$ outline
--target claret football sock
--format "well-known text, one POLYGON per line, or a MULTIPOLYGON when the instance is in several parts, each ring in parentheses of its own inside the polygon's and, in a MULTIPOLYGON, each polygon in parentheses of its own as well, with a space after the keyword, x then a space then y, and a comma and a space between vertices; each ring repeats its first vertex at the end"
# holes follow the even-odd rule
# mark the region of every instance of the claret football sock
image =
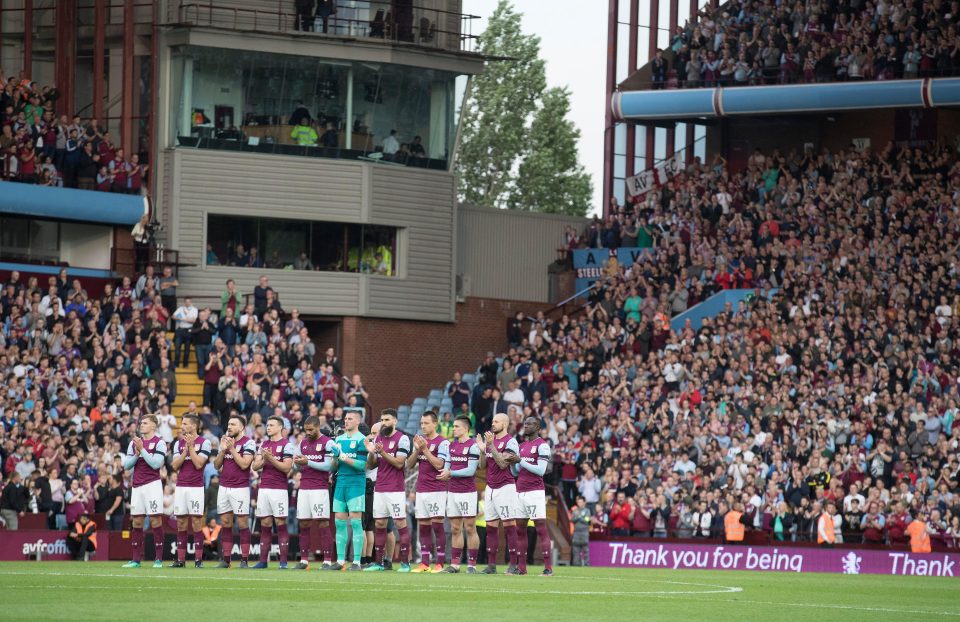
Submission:
POLYGON ((545 519, 534 520, 542 552, 545 569, 552 569, 552 545, 546 521, 545 519))
POLYGON ((231 562, 233 542, 233 527, 226 528, 226 527, 221 530, 221 551, 222 559, 227 562, 231 562))
POLYGON ((478 555, 478 549, 470 548, 468 551, 468 566, 472 567, 476 566, 478 555))
POLYGON ((311 535, 309 526, 300 529, 299 536, 300 560, 303 564, 309 562, 310 552, 311 535))
POLYGON ((260 562, 269 562, 270 558, 270 553, 272 542, 272 527, 268 527, 261 524, 260 529, 260 554, 259 558, 260 562))
POLYGON ((515 524, 513 525, 504 527, 507 546, 507 564, 516 566, 518 564, 517 553, 517 532, 515 524))
POLYGON ((499 528, 497 527, 488 525, 486 529, 487 561, 489 565, 495 566, 497 562, 497 555, 499 547, 499 528))
POLYGON ((430 552, 432 540, 432 531, 430 523, 418 523, 418 537, 420 548, 421 560, 421 564, 429 564, 430 558, 430 552))
POLYGON ((335 520, 336 530, 336 558, 339 563, 344 563, 346 558, 346 551, 348 539, 347 532, 347 520, 337 519, 335 520))
POLYGON ((288 562, 289 552, 289 535, 286 523, 281 519, 277 526, 280 563, 284 564, 288 562))
POLYGON ((249 557, 250 544, 251 540, 251 533, 249 527, 240 529, 240 539, 241 555, 242 561, 247 561, 249 557))
POLYGON ((409 563, 410 559, 410 548, 411 544, 409 527, 405 525, 404 527, 398 528, 400 563, 409 563))
POLYGON ((154 540, 155 560, 162 560, 163 552, 164 531, 162 525, 152 528, 152 532, 154 540))
POLYGON ((187 532, 185 531, 178 530, 176 536, 177 560, 180 562, 185 562, 186 556, 187 536, 187 532))
POLYGON ((384 560, 385 547, 387 538, 387 532, 386 527, 375 527, 374 534, 374 562, 381 565, 383 564, 384 560))
POLYGON ((526 571, 528 540, 526 528, 515 528, 516 548, 516 559, 515 563, 521 571, 526 571))
POLYGON ((143 554, 143 545, 145 537, 145 531, 141 528, 134 528, 130 531, 131 535, 132 561, 141 563, 143 554))
POLYGON ((328 527, 319 527, 319 535, 321 546, 321 555, 322 553, 324 563, 332 563, 334 560, 334 552, 333 548, 334 540, 333 535, 328 527))
POLYGON ((204 539, 202 531, 195 531, 193 537, 194 546, 195 552, 195 562, 202 562, 203 558, 204 543, 204 539))
POLYGON ((463 547, 455 547, 455 546, 451 548, 452 557, 450 561, 451 565, 460 567, 463 553, 463 547))
POLYGON ((352 558, 354 563, 359 563, 362 555, 364 540, 364 533, 362 525, 362 519, 356 518, 350 519, 352 534, 352 542, 353 554, 352 558))
POLYGON ((445 563, 446 555, 446 541, 444 528, 444 524, 435 522, 432 525, 433 534, 436 548, 437 563, 442 565, 445 563))

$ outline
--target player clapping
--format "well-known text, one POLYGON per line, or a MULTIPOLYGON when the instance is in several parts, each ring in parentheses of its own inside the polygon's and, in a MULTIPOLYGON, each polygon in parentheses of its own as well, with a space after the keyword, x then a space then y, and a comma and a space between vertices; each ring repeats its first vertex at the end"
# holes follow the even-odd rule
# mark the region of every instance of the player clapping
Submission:
POLYGON ((253 568, 264 569, 268 567, 272 538, 272 526, 276 524, 280 554, 279 569, 286 569, 288 561, 289 537, 286 523, 289 509, 289 500, 288 479, 293 466, 293 456, 296 449, 284 435, 284 419, 279 416, 272 416, 267 421, 266 428, 267 438, 263 440, 253 465, 254 470, 261 470, 261 476, 257 499, 256 515, 260 522, 260 560, 253 568))
POLYGON ((479 544, 479 538, 476 528, 476 520, 478 501, 475 474, 481 463, 482 454, 476 442, 470 438, 471 421, 467 416, 460 416, 455 419, 453 426, 453 440, 450 444, 450 478, 448 486, 446 513, 451 522, 452 534, 452 555, 451 564, 443 572, 458 573, 466 539, 468 550, 468 560, 467 573, 473 574, 477 572, 476 566, 479 544))
POLYGON ((408 467, 419 463, 419 471, 416 486, 416 509, 421 555, 421 564, 412 572, 442 572, 445 559, 445 546, 444 517, 446 509, 447 481, 450 477, 449 466, 449 442, 436 432, 438 418, 435 412, 427 411, 421 417, 421 434, 413 439, 414 450, 407 460, 408 467), (430 565, 430 550, 431 534, 436 548, 437 564, 431 571, 430 565))
POLYGON ((297 498, 297 516, 299 524, 300 563, 293 569, 308 570, 311 538, 313 533, 319 533, 320 550, 323 556, 323 566, 328 568, 332 564, 333 542, 329 527, 330 505, 329 482, 330 473, 333 467, 336 448, 334 441, 320 432, 320 419, 315 416, 309 416, 304 423, 304 437, 294 454, 294 465, 301 471, 300 489, 297 498))
POLYGON ((169 567, 185 567, 188 527, 192 527, 195 556, 195 567, 202 567, 203 544, 204 486, 204 470, 212 450, 210 441, 199 436, 201 421, 199 416, 188 414, 183 416, 180 427, 180 439, 176 442, 171 466, 178 473, 174 500, 174 512, 177 522, 177 560, 169 567))

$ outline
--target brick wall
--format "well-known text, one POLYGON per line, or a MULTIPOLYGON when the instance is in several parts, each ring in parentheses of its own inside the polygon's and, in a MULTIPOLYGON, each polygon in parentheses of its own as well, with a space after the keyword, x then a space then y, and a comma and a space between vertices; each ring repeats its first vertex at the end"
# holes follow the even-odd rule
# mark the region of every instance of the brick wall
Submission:
POLYGON ((456 304, 456 323, 437 323, 351 317, 344 318, 341 343, 343 370, 346 374, 359 373, 368 389, 374 407, 378 409, 410 403, 415 397, 426 396, 431 389, 443 387, 455 371, 474 372, 485 353, 492 350, 499 356, 506 348, 506 323, 518 310, 530 314, 549 309, 550 304, 469 298, 464 303, 456 304))

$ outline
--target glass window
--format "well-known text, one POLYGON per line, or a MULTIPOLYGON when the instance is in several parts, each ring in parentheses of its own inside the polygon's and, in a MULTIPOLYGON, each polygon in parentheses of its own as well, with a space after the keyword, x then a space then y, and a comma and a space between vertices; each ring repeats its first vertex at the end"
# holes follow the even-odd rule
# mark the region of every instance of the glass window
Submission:
POLYGON ((393 276, 397 274, 397 228, 387 226, 303 221, 284 219, 229 216, 210 213, 207 224, 207 265, 230 265, 242 267, 281 269, 357 272, 393 276))
POLYGON ((175 54, 172 73, 174 101, 171 141, 174 145, 319 157, 372 158, 406 165, 445 169, 451 156, 463 89, 456 89, 458 74, 413 67, 332 60, 216 48, 188 47, 175 54))
POLYGON ((0 260, 9 261, 43 261, 58 262, 60 258, 60 223, 53 221, 42 220, 11 216, 0 216, 0 260))

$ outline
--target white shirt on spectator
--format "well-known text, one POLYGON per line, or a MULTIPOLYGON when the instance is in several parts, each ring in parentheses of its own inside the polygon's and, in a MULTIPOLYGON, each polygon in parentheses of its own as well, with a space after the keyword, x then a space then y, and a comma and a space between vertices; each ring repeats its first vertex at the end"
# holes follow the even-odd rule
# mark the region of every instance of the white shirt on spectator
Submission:
POLYGON ((177 319, 177 328, 182 329, 188 329, 192 327, 197 319, 198 315, 198 308, 190 304, 190 306, 182 306, 178 307, 173 316, 176 321, 177 319))
POLYGON ((668 363, 663 367, 662 372, 665 381, 669 383, 676 382, 680 379, 683 369, 682 365, 679 363, 668 363))
POLYGON ((518 388, 506 391, 503 395, 503 399, 506 403, 511 404, 523 405, 525 398, 523 391, 518 388))
POLYGON ((400 145, 398 140, 395 135, 391 135, 384 138, 383 143, 383 153, 386 155, 392 155, 398 152, 400 145))
POLYGON ((943 327, 947 326, 950 322, 952 315, 952 308, 948 305, 940 305, 935 308, 935 314, 939 323, 943 327))
POLYGON ((862 509, 865 505, 865 500, 864 496, 859 493, 855 495, 849 494, 844 497, 843 504, 844 511, 850 511, 854 500, 858 500, 860 505, 858 506, 862 509))

